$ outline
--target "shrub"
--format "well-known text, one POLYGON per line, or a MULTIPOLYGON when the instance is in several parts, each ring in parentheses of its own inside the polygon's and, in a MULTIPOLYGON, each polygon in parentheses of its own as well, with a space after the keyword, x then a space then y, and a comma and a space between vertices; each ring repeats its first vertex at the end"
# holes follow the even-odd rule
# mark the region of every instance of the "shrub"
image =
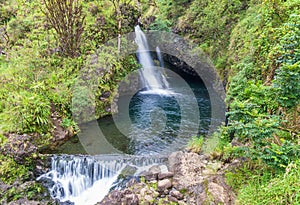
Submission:
POLYGON ((199 137, 198 136, 194 136, 189 142, 187 146, 187 148, 188 150, 193 152, 198 153, 202 150, 202 145, 203 147, 204 140, 203 136, 199 137))
POLYGON ((37 133, 47 132, 49 128, 51 123, 49 117, 50 119, 50 104, 49 100, 44 97, 44 96, 26 91, 19 92, 15 92, 10 95, 7 100, 4 111, 0 114, 2 121, 0 125, 2 129, 7 132, 17 132, 26 133, 39 132, 37 133))
POLYGON ((276 90, 276 96, 277 100, 282 107, 291 108, 297 105, 300 101, 300 25, 299 23, 300 19, 299 15, 291 15, 289 20, 282 29, 284 34, 280 43, 281 47, 280 56, 277 61, 281 65, 277 71, 276 70, 276 75, 273 84, 276 90))
POLYGON ((51 25, 55 30, 58 36, 58 40, 60 44, 60 48, 64 55, 71 57, 75 57, 78 56, 81 43, 82 39, 81 38, 84 28, 85 16, 82 11, 82 7, 80 4, 79 0, 43 0, 46 8, 44 12, 48 20, 51 25))
POLYGON ((26 177, 28 177, 28 168, 23 165, 20 165, 11 158, 0 155, 0 163, 1 161, 0 168, 0 179, 4 182, 9 184, 13 183, 16 179, 26 177))

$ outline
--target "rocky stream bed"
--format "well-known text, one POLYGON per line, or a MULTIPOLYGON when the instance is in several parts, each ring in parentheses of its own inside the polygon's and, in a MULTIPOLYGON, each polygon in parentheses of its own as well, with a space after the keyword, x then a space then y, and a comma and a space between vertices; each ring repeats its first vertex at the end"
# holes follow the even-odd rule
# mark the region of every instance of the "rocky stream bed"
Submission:
MULTIPOLYGON (((225 164, 215 160, 211 160, 209 156, 182 151, 169 154, 167 165, 154 165, 147 170, 143 172, 137 177, 133 177, 125 183, 122 189, 116 190, 112 190, 102 201, 97 203, 97 205, 123 205, 146 204, 177 204, 181 205, 186 204, 192 205, 211 204, 234 204, 235 198, 235 194, 225 182, 224 175, 225 171, 231 167, 236 166, 239 162, 238 160, 225 164)), ((58 204, 65 205, 74 203, 68 202, 59 202, 52 199, 45 188, 45 192, 38 196, 36 201, 29 200, 22 198, 6 204, 13 205, 35 205, 58 204)), ((23 183, 16 182, 13 186, 21 191, 26 191, 28 187, 34 183, 34 180, 23 183)), ((2 196, 10 187, 1 182, 0 187, 2 191, 0 195, 2 196)), ((40 163, 37 168, 37 173, 41 173, 47 171, 40 163)))

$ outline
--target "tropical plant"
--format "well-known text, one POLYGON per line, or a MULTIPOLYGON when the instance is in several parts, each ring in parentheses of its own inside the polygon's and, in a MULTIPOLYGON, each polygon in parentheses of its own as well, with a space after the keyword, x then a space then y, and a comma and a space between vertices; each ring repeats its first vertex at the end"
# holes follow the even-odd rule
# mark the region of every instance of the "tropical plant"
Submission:
POLYGON ((45 9, 44 14, 46 15, 47 19, 51 26, 55 29, 60 46, 60 49, 64 55, 71 57, 75 57, 79 55, 79 49, 81 44, 82 38, 81 38, 84 28, 85 19, 85 15, 83 14, 81 2, 78 0, 43 0, 45 5, 45 9))

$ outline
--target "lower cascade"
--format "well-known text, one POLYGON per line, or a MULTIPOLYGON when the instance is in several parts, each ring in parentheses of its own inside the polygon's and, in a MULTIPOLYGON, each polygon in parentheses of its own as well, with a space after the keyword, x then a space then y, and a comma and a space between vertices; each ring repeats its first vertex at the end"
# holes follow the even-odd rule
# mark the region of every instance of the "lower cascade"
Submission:
POLYGON ((60 202, 64 202, 68 201, 72 202, 76 205, 93 205, 102 200, 112 188, 117 189, 120 182, 120 178, 137 176, 144 171, 147 170, 150 166, 162 164, 165 162, 166 158, 162 157, 131 157, 115 155, 91 156, 73 156, 65 155, 63 156, 53 156, 51 159, 51 167, 50 171, 44 174, 37 179, 46 182, 52 198, 59 200, 60 202), (131 169, 131 173, 127 171, 131 169))

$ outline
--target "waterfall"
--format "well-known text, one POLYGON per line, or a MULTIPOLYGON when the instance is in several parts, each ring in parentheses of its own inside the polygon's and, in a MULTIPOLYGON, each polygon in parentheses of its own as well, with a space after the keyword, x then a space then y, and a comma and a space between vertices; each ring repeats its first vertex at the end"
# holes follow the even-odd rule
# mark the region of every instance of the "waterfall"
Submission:
POLYGON ((165 158, 160 157, 154 158, 136 157, 126 158, 119 156, 93 156, 95 157, 87 156, 71 156, 66 155, 62 156, 53 156, 51 159, 51 170, 41 176, 36 180, 41 180, 46 182, 52 198, 57 199, 61 202, 71 201, 76 205, 93 205, 102 200, 108 193, 113 185, 116 186, 115 184, 123 170, 127 165, 134 167, 136 171, 133 175, 137 175, 151 166, 155 164, 162 164, 165 158))
POLYGON ((145 35, 139 26, 135 26, 135 34, 136 36, 135 41, 138 46, 137 53, 137 57, 139 62, 142 66, 141 73, 142 82, 144 83, 144 87, 145 87, 149 90, 166 89, 168 88, 168 84, 166 79, 162 71, 155 66, 152 58, 150 52, 146 36, 145 35))
POLYGON ((157 45, 156 50, 157 55, 160 65, 160 67, 164 67, 164 64, 161 52, 159 47, 157 45))
MULTIPOLYGON (((157 45, 156 50, 157 56, 160 63, 160 67, 163 68, 164 68, 164 63, 161 52, 159 47, 157 45)), ((166 88, 169 88, 169 84, 165 76, 166 75, 160 75, 162 76, 162 80, 166 88)))

